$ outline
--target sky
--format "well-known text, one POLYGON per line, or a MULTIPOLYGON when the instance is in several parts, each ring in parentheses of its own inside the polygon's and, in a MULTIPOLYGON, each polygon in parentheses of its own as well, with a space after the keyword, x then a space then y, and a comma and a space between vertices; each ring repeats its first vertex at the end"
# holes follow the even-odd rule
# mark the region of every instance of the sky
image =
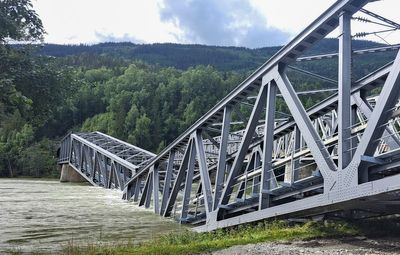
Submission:
MULTIPOLYGON (((161 43, 165 42, 227 46, 242 46, 252 48, 281 45, 286 43, 336 1, 334 0, 169 0, 32 0, 33 7, 41 18, 46 31, 45 42, 61 44, 92 44, 105 42, 161 43)), ((382 0, 368 5, 368 9, 400 23, 400 18, 397 13, 400 8, 400 0, 382 0)), ((372 35, 366 38, 360 38, 382 42, 395 43, 400 42, 400 32, 389 32, 378 35, 383 38, 372 35)), ((353 22, 353 33, 359 32, 376 31, 384 29, 380 26, 366 28, 361 22, 353 22)), ((333 32, 330 37, 338 36, 333 32)))

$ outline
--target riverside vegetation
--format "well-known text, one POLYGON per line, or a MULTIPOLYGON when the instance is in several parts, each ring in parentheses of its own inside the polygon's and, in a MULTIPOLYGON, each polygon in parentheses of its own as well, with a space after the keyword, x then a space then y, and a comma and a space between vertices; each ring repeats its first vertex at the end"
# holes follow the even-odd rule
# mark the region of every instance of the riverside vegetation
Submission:
MULTIPOLYGON (((400 217, 391 217, 375 220, 359 221, 351 223, 340 221, 329 221, 298 223, 292 223, 285 221, 266 221, 253 224, 243 225, 229 229, 221 229, 207 233, 196 233, 189 230, 182 233, 169 234, 153 240, 139 244, 123 243, 115 243, 110 245, 106 245, 99 243, 93 243, 83 246, 78 246, 74 244, 73 240, 63 248, 60 254, 69 255, 121 255, 126 254, 137 255, 155 255, 206 254, 237 245, 252 244, 264 242, 281 242, 301 240, 312 240, 324 238, 347 238, 360 236, 363 237, 400 237, 400 217)), ((10 251, 10 253, 16 255, 21 253, 17 251, 10 251)), ((40 251, 35 254, 42 254, 40 251)))
POLYGON ((270 241, 281 241, 299 239, 304 239, 325 237, 343 235, 353 235, 357 233, 356 229, 346 224, 341 224, 337 223, 333 224, 328 223, 320 225, 312 223, 302 224, 291 226, 286 223, 281 221, 275 222, 265 222, 254 225, 246 225, 228 230, 219 230, 209 233, 197 233, 189 231, 178 234, 167 235, 157 240, 137 245, 126 245, 103 247, 94 246, 78 247, 71 245, 65 248, 63 252, 68 255, 99 254, 111 254, 115 255, 124 254, 158 254, 162 255, 197 254, 203 254, 237 245, 263 242, 270 241))

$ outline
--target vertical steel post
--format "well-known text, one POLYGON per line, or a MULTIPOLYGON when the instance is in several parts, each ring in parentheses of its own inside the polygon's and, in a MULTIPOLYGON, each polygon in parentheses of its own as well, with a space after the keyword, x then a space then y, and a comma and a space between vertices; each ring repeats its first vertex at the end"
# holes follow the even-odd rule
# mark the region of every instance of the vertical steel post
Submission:
MULTIPOLYGON (((291 184, 292 184, 299 179, 300 173, 300 158, 295 158, 297 159, 292 159, 292 163, 291 184)), ((294 142, 292 150, 293 150, 292 157, 297 153, 300 151, 300 140, 301 136, 299 128, 298 128, 296 124, 294 131, 294 142)))
POLYGON ((173 169, 174 171, 173 167, 175 155, 175 151, 173 150, 171 151, 170 151, 165 174, 163 191, 162 196, 162 200, 161 204, 160 215, 163 215, 167 204, 170 193, 171 184, 171 180, 173 169))
POLYGON ((84 146, 80 141, 79 143, 79 147, 80 151, 79 156, 79 168, 78 168, 81 172, 83 168, 83 162, 84 146))
MULTIPOLYGON (((152 191, 153 189, 153 173, 151 172, 149 173, 148 174, 148 179, 149 177, 148 183, 148 187, 146 191, 145 201, 144 205, 145 203, 145 208, 149 208, 150 207, 152 191)), ((143 193, 142 197, 144 195, 143 193)))
POLYGON ((271 81, 266 79, 266 77, 263 77, 262 85, 266 86, 267 92, 266 101, 265 128, 263 146, 262 165, 261 184, 259 202, 259 210, 263 209, 268 207, 270 203, 270 196, 269 192, 271 188, 271 178, 272 176, 271 171, 273 171, 272 166, 272 159, 273 147, 275 114, 277 86, 275 81, 271 81))
POLYGON ((187 220, 191 193, 193 180, 194 170, 195 164, 196 148, 193 142, 191 146, 189 160, 187 170, 185 184, 184 189, 184 193, 182 203, 181 219, 180 222, 188 221, 187 220))
MULTIPOLYGON (((260 188, 260 176, 258 176, 253 178, 252 195, 254 196, 259 194, 260 188)), ((254 169, 256 169, 260 167, 261 163, 260 155, 259 150, 259 148, 258 148, 255 153, 254 158, 255 156, 254 163, 254 169)))
POLYGON ((141 191, 142 178, 144 177, 141 176, 139 176, 135 179, 137 180, 134 187, 132 188, 136 189, 134 191, 134 202, 137 202, 139 200, 139 196, 141 191))
POLYGON ((203 195, 204 197, 204 201, 206 212, 207 218, 212 209, 212 205, 213 201, 211 183, 208 170, 207 161, 204 148, 202 135, 202 131, 203 130, 199 129, 192 135, 194 135, 195 145, 198 158, 199 169, 202 186, 203 195))
POLYGON ((352 115, 351 106, 351 61, 352 57, 351 46, 351 15, 344 11, 339 14, 339 26, 340 34, 339 38, 338 83, 338 139, 338 169, 342 170, 347 167, 351 160, 351 143, 350 139, 351 133, 351 113, 352 115))
POLYGON ((216 177, 214 197, 213 206, 213 210, 217 209, 221 194, 222 194, 223 186, 225 177, 227 149, 229 136, 232 108, 229 106, 225 106, 224 110, 222 130, 219 151, 219 155, 217 168, 216 177))
POLYGON ((154 211, 157 215, 158 214, 160 210, 159 205, 159 175, 158 166, 156 166, 153 171, 153 197, 154 211))
POLYGON ((127 188, 126 196, 126 200, 129 201, 132 197, 134 195, 135 189, 137 182, 138 179, 136 179, 132 182, 134 183, 129 184, 127 188))
MULTIPOLYGON (((350 148, 351 156, 352 158, 354 154, 355 153, 358 141, 358 139, 357 135, 355 135, 349 139, 351 142, 350 148)), ((356 125, 357 123, 357 106, 355 105, 354 104, 351 108, 351 114, 352 112, 351 119, 351 125, 352 127, 356 125)), ((351 132, 351 127, 350 129, 350 134, 351 132)))
POLYGON ((97 152, 93 150, 93 155, 94 153, 92 167, 90 174, 90 177, 93 182, 94 180, 95 175, 97 164, 97 152))
POLYGON ((151 176, 151 173, 147 173, 146 179, 145 180, 143 189, 141 193, 141 197, 140 198, 138 206, 139 204, 139 206, 143 206, 145 204, 146 198, 148 192, 147 191, 148 189, 151 176))
POLYGON ((102 157, 102 162, 101 166, 102 172, 103 179, 102 177, 103 185, 105 187, 107 187, 108 181, 108 166, 107 159, 103 154, 102 157))
POLYGON ((68 158, 68 162, 71 163, 72 163, 72 154, 74 149, 73 146, 74 146, 73 139, 70 134, 69 137, 69 147, 68 158))

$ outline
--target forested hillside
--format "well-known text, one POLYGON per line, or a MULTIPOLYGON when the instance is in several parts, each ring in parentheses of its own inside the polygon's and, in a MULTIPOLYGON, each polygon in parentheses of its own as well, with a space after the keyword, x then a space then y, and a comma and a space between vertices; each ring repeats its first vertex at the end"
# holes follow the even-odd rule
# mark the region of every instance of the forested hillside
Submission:
MULTIPOLYGON (((42 55, 64 58, 64 63, 70 65, 82 65, 82 63, 93 64, 92 59, 100 56, 104 58, 108 57, 115 58, 127 61, 137 60, 141 60, 149 64, 186 70, 187 68, 198 65, 210 65, 221 71, 248 71, 253 70, 258 67, 282 47, 268 47, 256 49, 252 49, 240 47, 228 47, 197 45, 190 45, 166 43, 160 44, 135 44, 127 42, 119 43, 111 43, 111 42, 92 45, 66 45, 44 44, 37 47, 37 52, 42 55)), ((328 53, 337 52, 338 43, 336 39, 325 39, 306 54, 328 53)), ((383 45, 375 42, 355 40, 353 44, 354 49, 359 49, 375 47, 383 45)))
MULTIPOLYGON (((20 8, 21 17, 7 16, 7 29, 0 32, 0 176, 57 176, 55 153, 59 139, 70 131, 91 131, 98 130, 157 153, 221 99, 281 47, 255 49, 193 45, 165 44, 139 45, 128 43, 105 43, 94 45, 22 45, 8 44, 9 39, 15 40, 40 42, 44 31, 39 18, 31 8, 30 1, 24 0, 20 8)), ((379 54, 374 60, 373 65, 368 56, 359 57, 353 61, 357 66, 354 73, 355 79, 384 64, 393 56, 393 52, 379 54)), ((302 63, 297 66, 330 77, 335 77, 336 60, 325 60, 314 63, 302 63)), ((298 91, 333 86, 291 71, 292 82, 298 91)), ((337 48, 337 39, 323 40, 310 54, 335 52, 337 48)), ((309 107, 329 94, 325 93, 311 97, 302 97, 305 107, 309 107)), ((378 46, 380 44, 364 41, 354 41, 354 49, 378 46)), ((1 18, 10 10, 10 6, 0 5, 1 18)), ((286 112, 285 106, 278 101, 278 111, 286 112)), ((242 110, 244 114, 248 113, 248 107, 243 106, 242 110)))

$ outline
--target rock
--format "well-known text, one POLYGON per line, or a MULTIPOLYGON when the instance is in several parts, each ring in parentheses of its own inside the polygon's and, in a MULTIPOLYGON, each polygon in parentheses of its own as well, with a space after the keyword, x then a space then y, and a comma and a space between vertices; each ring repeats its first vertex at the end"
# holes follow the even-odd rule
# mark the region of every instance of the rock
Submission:
POLYGON ((393 255, 398 254, 397 251, 400 251, 400 244, 391 240, 370 240, 363 236, 349 238, 347 240, 337 239, 310 240, 308 241, 282 242, 269 242, 257 244, 235 246, 230 248, 212 253, 214 255, 228 255, 235 254, 258 255, 264 254, 273 255, 298 255, 303 254, 312 255, 316 254, 337 255, 393 255))

